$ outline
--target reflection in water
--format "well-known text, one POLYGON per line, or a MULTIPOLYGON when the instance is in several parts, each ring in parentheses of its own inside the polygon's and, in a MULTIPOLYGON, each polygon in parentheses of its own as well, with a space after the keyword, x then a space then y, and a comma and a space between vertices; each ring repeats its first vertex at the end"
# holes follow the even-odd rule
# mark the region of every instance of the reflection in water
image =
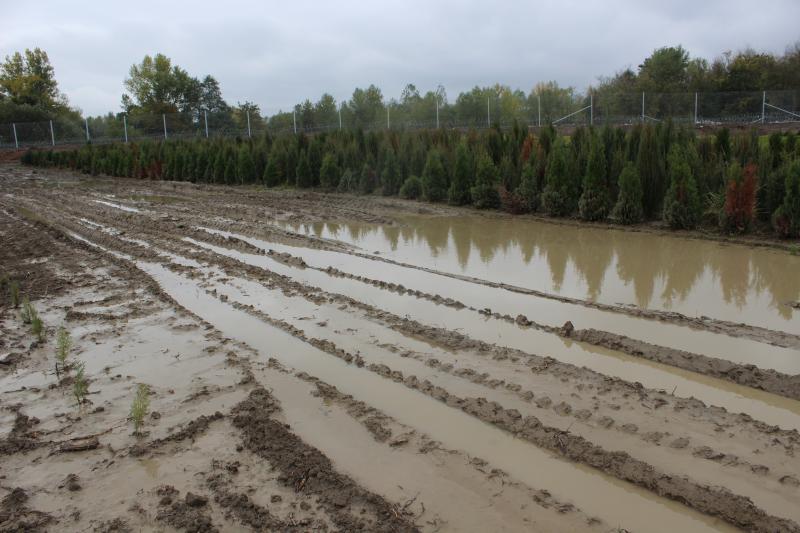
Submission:
POLYGON ((634 232, 566 226, 517 218, 497 219, 478 217, 434 217, 414 216, 402 218, 399 226, 352 223, 317 223, 310 225, 288 225, 290 229, 353 243, 368 252, 378 251, 388 257, 409 263, 594 301, 633 304, 639 307, 672 310, 692 316, 703 315, 795 332, 800 329, 788 303, 800 298, 800 275, 789 275, 800 271, 800 258, 779 251, 634 232))

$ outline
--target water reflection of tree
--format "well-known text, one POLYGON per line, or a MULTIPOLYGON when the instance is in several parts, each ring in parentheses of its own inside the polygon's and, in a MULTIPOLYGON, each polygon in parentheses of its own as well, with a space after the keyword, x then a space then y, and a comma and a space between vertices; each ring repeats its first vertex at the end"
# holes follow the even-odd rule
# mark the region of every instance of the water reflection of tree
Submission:
POLYGON ((400 234, 400 229, 396 226, 385 225, 381 226, 384 238, 389 244, 392 251, 397 251, 398 245, 400 234))
POLYGON ((707 262, 706 246, 696 241, 689 241, 684 239, 668 238, 663 240, 658 249, 657 263, 661 266, 662 274, 665 280, 662 298, 664 307, 670 309, 675 301, 685 301, 705 269, 707 262))
POLYGON ((757 292, 768 291, 771 299, 771 307, 777 310, 781 317, 787 320, 791 320, 793 311, 791 307, 787 304, 793 301, 800 300, 800 264, 800 258, 789 256, 782 252, 762 251, 751 256, 751 265, 753 269, 753 284, 757 292))
POLYGON ((449 223, 446 219, 436 218, 429 218, 420 221, 415 227, 416 237, 422 241, 427 243, 433 257, 438 257, 441 251, 446 249, 448 244, 449 230, 449 223))
POLYGON ((618 277, 627 284, 633 284, 635 301, 637 306, 644 308, 649 306, 653 296, 655 283, 655 278, 660 271, 658 247, 654 250, 641 241, 641 235, 627 235, 620 233, 615 236, 615 252, 617 259, 616 269, 618 277))
POLYGON ((719 282, 724 300, 728 304, 733 303, 739 310, 746 305, 751 285, 750 265, 751 251, 738 247, 716 246, 715 250, 711 251, 708 262, 710 269, 719 282))
POLYGON ((466 269, 469 259, 471 248, 471 237, 473 230, 467 222, 463 219, 458 219, 450 221, 450 229, 453 240, 458 262, 463 272, 466 269))
POLYGON ((587 286, 587 298, 594 301, 599 297, 606 271, 610 266, 614 253, 609 237, 603 235, 604 230, 584 229, 578 229, 570 251, 570 255, 577 271, 584 280, 587 286))
POLYGON ((332 238, 337 239, 341 230, 340 224, 333 222, 329 222, 326 226, 328 233, 332 238))

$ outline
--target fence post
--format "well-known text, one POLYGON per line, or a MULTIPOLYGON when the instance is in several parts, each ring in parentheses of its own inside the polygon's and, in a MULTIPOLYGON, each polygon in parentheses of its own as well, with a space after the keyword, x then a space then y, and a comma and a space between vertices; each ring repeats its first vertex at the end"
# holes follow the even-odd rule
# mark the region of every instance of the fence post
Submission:
POLYGON ((698 94, 699 93, 695 92, 695 96, 694 115, 694 124, 697 125, 698 121, 698 94))
POLYGON ((54 146, 55 146, 54 134, 53 122, 51 119, 49 122, 51 137, 51 145, 54 146))
POLYGON ((436 97, 436 127, 438 130, 440 126, 439 119, 439 109, 438 94, 436 97))
POLYGON ((296 111, 293 111, 293 122, 294 134, 298 133, 297 132, 296 115, 296 111))
POLYGON ((88 122, 88 118, 85 118, 85 128, 86 138, 87 142, 90 142, 90 136, 88 122))
POLYGON ((247 125, 248 137, 251 137, 251 130, 250 121, 249 110, 246 111, 247 125))
POLYGON ((541 126, 541 103, 540 94, 537 93, 537 101, 538 117, 537 124, 540 129, 541 126))
POLYGON ((205 135, 207 139, 209 136, 209 131, 207 117, 207 110, 204 110, 204 117, 205 135))
POLYGON ((12 127, 14 136, 15 144, 15 149, 19 149, 19 145, 18 140, 16 127, 15 123, 12 123, 12 127))
POLYGON ((124 135, 125 144, 126 143, 128 143, 128 139, 127 122, 127 117, 124 113, 123 115, 124 135))
POLYGON ((766 91, 763 91, 762 96, 762 112, 761 123, 763 124, 765 121, 765 117, 766 97, 766 91))
POLYGON ((164 139, 166 140, 168 137, 166 121, 165 114, 162 113, 162 117, 164 133, 164 139))
POLYGON ((642 103, 641 120, 643 124, 645 121, 645 92, 642 92, 642 103))

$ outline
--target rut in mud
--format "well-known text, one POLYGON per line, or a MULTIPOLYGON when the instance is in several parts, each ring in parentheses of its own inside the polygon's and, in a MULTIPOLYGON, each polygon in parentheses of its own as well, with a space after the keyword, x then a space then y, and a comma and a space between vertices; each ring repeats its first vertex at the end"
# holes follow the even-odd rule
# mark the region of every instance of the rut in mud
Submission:
MULTIPOLYGON (((441 218, 441 229, 408 214, 404 202, 113 180, 86 181, 69 174, 6 166, 0 203, 1 232, 18 244, 2 258, 4 269, 27 280, 22 286, 46 308, 45 318, 67 322, 76 332, 101 412, 74 417, 59 388, 47 389, 47 345, 28 345, 14 310, 4 308, 2 326, 12 340, 0 347, 13 363, 0 383, 16 407, 8 412, 3 443, 11 481, 32 496, 25 505, 48 519, 96 526, 117 521, 146 528, 151 516, 180 529, 192 521, 220 530, 232 524, 251 529, 260 521, 280 529, 451 530, 703 530, 798 531, 800 394, 797 324, 790 304, 799 297, 789 281, 778 284, 764 262, 778 271, 793 261, 775 250, 747 249, 748 267, 759 282, 744 284, 724 269, 737 248, 715 252, 716 243, 691 242, 669 245, 698 258, 690 281, 662 278, 677 305, 669 309, 664 298, 634 299, 607 272, 632 259, 623 235, 614 235, 612 258, 592 273, 580 245, 596 251, 585 239, 551 246, 555 229, 545 228, 534 237, 505 226, 511 245, 498 248, 461 219, 441 218), (56 497, 43 487, 73 467, 47 452, 62 443, 64 430, 72 436, 98 435, 98 451, 82 450, 82 490, 56 497), (139 381, 151 384, 159 417, 148 422, 152 434, 136 439, 124 430, 125 398, 139 381), (132 497, 123 488, 103 494, 118 475, 129 475, 142 496, 121 506, 110 501, 132 497), (707 291, 722 293, 696 321, 687 310, 707 291), (726 294, 734 294, 745 321, 759 311, 765 318, 736 326, 726 294), (557 287, 553 285, 560 248, 570 259, 557 287), (95 511, 85 506, 91 494, 110 504, 95 511), (527 247, 536 251, 527 262, 514 254, 527 247), (165 464, 156 475, 137 473, 165 464), (480 251, 481 265, 464 248, 480 251), (520 260, 531 277, 520 277, 520 260), (652 305, 637 311, 626 304, 652 305)), ((450 214, 438 206, 429 220, 450 214)), ((637 273, 631 278, 638 287, 648 282, 637 273)))

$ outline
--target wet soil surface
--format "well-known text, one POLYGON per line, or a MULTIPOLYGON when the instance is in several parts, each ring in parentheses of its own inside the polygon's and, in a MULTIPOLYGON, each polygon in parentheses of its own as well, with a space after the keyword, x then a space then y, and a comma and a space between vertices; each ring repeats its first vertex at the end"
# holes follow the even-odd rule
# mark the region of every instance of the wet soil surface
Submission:
POLYGON ((500 279, 466 279, 365 253, 348 242, 291 231, 285 224, 346 221, 397 226, 407 214, 450 215, 449 208, 374 198, 108 179, 8 165, 0 167, 0 279, 5 275, 0 310, 0 530, 359 531, 676 531, 800 531, 800 433, 800 381, 791 364, 798 345, 793 334, 746 324, 633 312, 626 306, 567 301, 558 294, 515 293, 531 310, 521 314, 500 279), (9 297, 13 280, 45 324, 41 339, 9 297), (140 384, 147 385, 149 404, 136 431, 131 407, 140 384), (555 303, 573 314, 567 323, 554 324, 536 309, 555 303), (57 363, 58 330, 62 325, 72 338, 66 361, 57 363), (661 327, 685 334, 675 346, 662 342, 661 327), (724 350, 704 349, 716 340, 739 351, 727 359, 724 350), (587 327, 599 315, 608 329, 587 327), (762 346, 762 359, 749 359, 762 346))

